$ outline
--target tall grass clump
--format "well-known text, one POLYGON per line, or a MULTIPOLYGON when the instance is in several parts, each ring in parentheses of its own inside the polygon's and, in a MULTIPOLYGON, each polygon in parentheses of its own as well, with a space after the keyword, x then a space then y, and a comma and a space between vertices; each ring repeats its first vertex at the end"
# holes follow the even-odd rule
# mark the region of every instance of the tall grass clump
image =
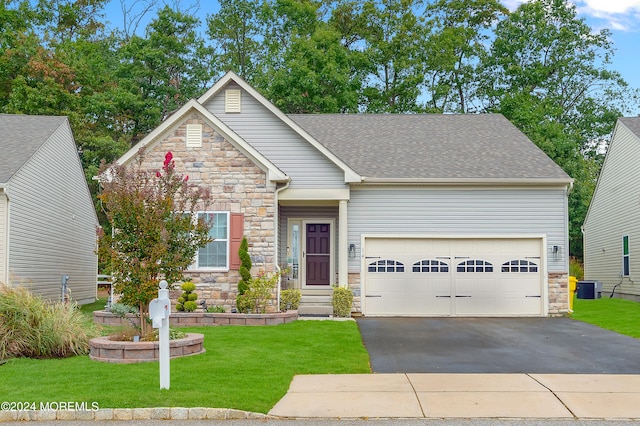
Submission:
POLYGON ((50 303, 32 293, 22 286, 10 287, 0 282, 0 360, 16 357, 43 358, 60 358, 75 355, 87 354, 89 350, 89 340, 97 334, 94 326, 87 319, 74 303, 50 303))

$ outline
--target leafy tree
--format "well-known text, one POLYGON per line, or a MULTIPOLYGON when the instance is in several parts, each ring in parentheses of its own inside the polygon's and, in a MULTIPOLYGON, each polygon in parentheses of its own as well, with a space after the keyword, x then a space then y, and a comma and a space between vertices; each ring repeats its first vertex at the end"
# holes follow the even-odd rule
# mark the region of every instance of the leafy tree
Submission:
POLYGON ((508 10, 497 0, 437 0, 426 7, 427 22, 432 31, 428 38, 427 53, 425 60, 425 83, 427 99, 426 110, 436 112, 473 112, 477 107, 472 104, 478 101, 475 93, 481 58, 485 56, 491 28, 508 10))
POLYGON ((219 74, 231 69, 250 83, 255 77, 258 67, 261 63, 262 44, 258 40, 264 32, 264 26, 262 21, 259 17, 260 9, 258 0, 220 0, 220 10, 207 18, 208 33, 215 45, 218 60, 213 64, 219 74))
POLYGON ((158 17, 148 25, 146 37, 132 36, 122 49, 122 57, 123 65, 119 70, 117 78, 121 80, 123 88, 134 96, 122 99, 131 101, 131 123, 135 133, 131 142, 135 143, 154 128, 171 113, 192 98, 199 96, 211 81, 211 74, 209 67, 211 52, 197 32, 199 20, 193 16, 174 11, 167 6, 159 12, 158 17))
MULTIPOLYGON (((114 290, 121 295, 121 302, 131 306, 137 306, 143 319, 148 315, 148 304, 157 295, 159 279, 164 278, 171 284, 183 279, 182 273, 192 262, 197 250, 211 241, 209 234, 210 225, 203 220, 193 221, 194 214, 211 198, 208 190, 188 183, 188 177, 175 172, 175 165, 170 152, 166 155, 162 170, 156 171, 143 168, 144 152, 140 152, 136 163, 130 167, 114 164, 102 168, 102 189, 99 197, 113 230, 111 235, 101 235, 100 242, 103 252, 110 254, 111 270, 115 283, 114 290)), ((141 321, 142 331, 145 334, 146 321, 141 321)))
POLYGON ((363 12, 368 19, 365 37, 365 51, 371 61, 369 68, 372 72, 367 76, 368 85, 363 90, 364 108, 367 112, 380 113, 384 112, 397 113, 416 112, 421 110, 417 101, 424 78, 423 65, 424 61, 426 30, 423 19, 416 15, 416 9, 422 4, 422 0, 368 0, 363 7, 363 12))
POLYGON ((577 18, 576 8, 566 0, 533 0, 524 4, 497 25, 494 42, 489 53, 483 60, 481 94, 486 101, 486 110, 501 112, 537 144, 569 174, 576 180, 569 200, 571 254, 582 257, 582 238, 580 230, 596 177, 600 155, 597 149, 609 135, 617 117, 622 115, 622 106, 628 97, 626 84, 618 73, 607 69, 613 52, 608 30, 595 32, 581 19, 577 18))

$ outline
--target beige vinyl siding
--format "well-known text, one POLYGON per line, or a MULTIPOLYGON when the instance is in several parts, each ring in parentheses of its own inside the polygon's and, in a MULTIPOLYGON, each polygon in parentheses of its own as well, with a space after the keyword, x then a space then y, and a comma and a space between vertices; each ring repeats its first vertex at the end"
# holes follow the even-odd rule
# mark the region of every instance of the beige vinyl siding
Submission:
POLYGON ((632 133, 624 124, 618 121, 597 185, 584 226, 585 274, 585 279, 603 281, 603 292, 609 293, 615 284, 623 283, 615 289, 617 294, 625 293, 631 295, 640 296, 640 189, 640 179, 640 138, 632 133), (622 235, 629 235, 630 253, 630 277, 619 277, 622 270, 622 235))
MULTIPOLYGON (((241 137, 271 161, 281 170, 293 179, 289 188, 346 188, 344 172, 278 118, 274 114, 248 94, 242 90, 242 113, 225 113, 224 102, 224 89, 204 106, 220 119, 241 137)), ((226 88, 239 88, 239 86, 231 84, 226 88)))
POLYGON ((95 249, 97 219, 70 129, 67 121, 59 128, 12 178, 8 192, 11 200, 11 217, 9 246, 10 254, 9 261, 10 273, 20 283, 28 286, 47 299, 60 300, 62 275, 68 275, 72 299, 81 303, 95 301, 96 289, 97 260, 95 249))
POLYGON ((0 188, 0 282, 4 283, 8 283, 7 266, 7 241, 8 235, 7 231, 8 217, 8 200, 5 193, 0 188))
MULTIPOLYGON (((470 188, 443 188, 425 189, 406 187, 379 187, 375 188, 352 188, 348 209, 349 243, 357 244, 357 254, 361 252, 361 234, 395 234, 413 236, 446 235, 492 236, 519 235, 547 235, 548 272, 566 272, 568 268, 568 229, 566 188, 553 189, 517 188, 492 189, 470 188), (561 259, 554 260, 550 249, 555 245, 560 247, 561 259)), ((350 259, 349 272, 360 272, 360 258, 350 259)))

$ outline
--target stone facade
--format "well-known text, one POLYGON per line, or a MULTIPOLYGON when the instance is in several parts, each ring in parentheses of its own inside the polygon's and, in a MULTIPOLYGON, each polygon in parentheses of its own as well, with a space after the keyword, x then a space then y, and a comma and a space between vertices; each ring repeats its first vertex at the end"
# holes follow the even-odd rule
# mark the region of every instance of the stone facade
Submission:
MULTIPOLYGON (((176 172, 189 176, 189 182, 206 187, 211 191, 212 199, 208 206, 202 206, 201 210, 237 213, 242 213, 244 217, 244 235, 247 239, 253 264, 252 275, 262 272, 273 273, 275 269, 274 253, 275 249, 275 187, 267 181, 266 174, 239 150, 211 127, 199 115, 194 113, 171 132, 146 152, 143 167, 160 170, 167 152, 172 151, 176 172), (186 146, 186 124, 202 124, 202 147, 193 148, 186 146)), ((224 306, 229 311, 234 308, 239 277, 238 270, 231 269, 223 271, 186 271, 185 276, 196 284, 196 290, 199 300, 205 300, 208 305, 224 306)), ((275 307, 275 302, 268 310, 273 311, 275 307)))
POLYGON ((568 313, 569 309, 569 284, 568 280, 569 278, 568 273, 548 273, 549 308, 549 316, 562 316, 568 313))

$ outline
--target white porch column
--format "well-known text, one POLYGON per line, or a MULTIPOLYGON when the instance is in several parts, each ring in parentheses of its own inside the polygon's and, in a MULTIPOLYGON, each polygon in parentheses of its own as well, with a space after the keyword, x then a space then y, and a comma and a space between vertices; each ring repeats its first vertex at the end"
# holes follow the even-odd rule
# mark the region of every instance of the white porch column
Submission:
POLYGON ((348 237, 347 208, 347 200, 339 200, 339 228, 338 251, 339 265, 338 276, 339 280, 338 285, 344 287, 348 287, 348 264, 349 260, 348 255, 348 237))

